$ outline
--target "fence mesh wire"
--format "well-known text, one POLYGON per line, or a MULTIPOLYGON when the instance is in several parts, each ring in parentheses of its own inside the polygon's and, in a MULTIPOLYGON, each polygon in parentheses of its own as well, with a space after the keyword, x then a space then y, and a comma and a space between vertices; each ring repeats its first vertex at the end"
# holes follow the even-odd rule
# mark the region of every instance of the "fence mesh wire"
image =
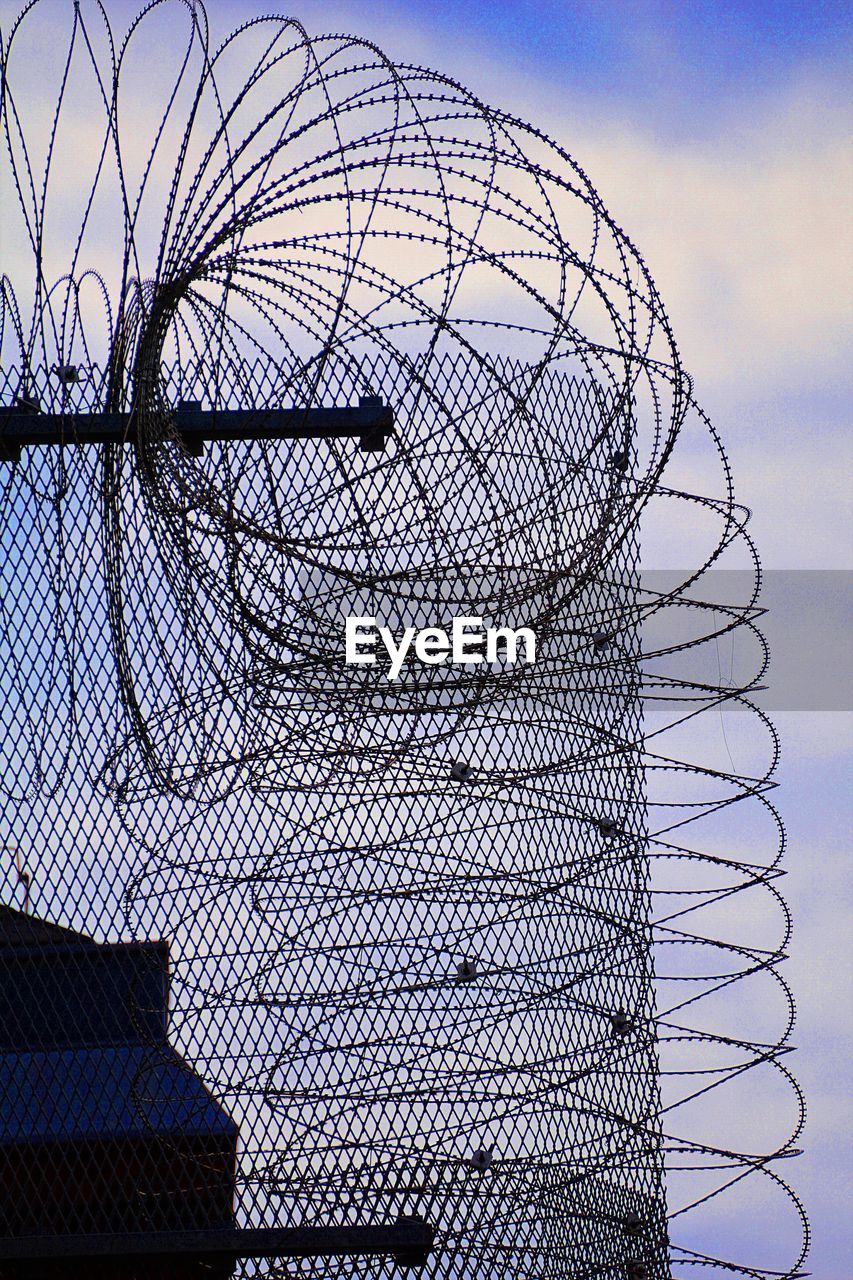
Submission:
MULTIPOLYGON (((768 665, 756 618, 760 573, 719 438, 697 406, 653 278, 576 161, 557 143, 436 72, 392 63, 370 43, 341 35, 312 39, 291 19, 252 20, 215 47, 202 5, 153 4, 120 40, 98 4, 36 0, 1 42, 5 270, 0 285, 0 447, 22 414, 59 413, 64 442, 0 460, 0 687, 2 695, 0 854, 0 1242, 37 1235, 381 1222, 416 1213, 437 1225, 434 1280, 626 1277, 795 1274, 808 1227, 775 1167, 794 1150, 804 1105, 783 1061, 794 1005, 779 972, 790 921, 775 884, 785 836, 767 796, 778 752, 774 731, 748 699, 768 665), (207 412, 348 405, 378 395, 395 412, 394 434, 381 454, 340 439, 210 442, 198 457, 185 448, 174 410, 184 400, 207 412), (536 633, 536 662, 513 662, 508 651, 461 663, 345 664, 344 619, 373 616, 395 635, 468 617, 536 633), (83 445, 79 414, 132 414, 132 443, 83 445), (746 568, 747 594, 719 602, 710 570, 733 563, 746 568), (664 590, 639 571, 674 544, 683 569, 664 590), (773 1121, 791 1111, 787 1136, 746 1128, 763 1110, 773 1121), (794 1208, 793 1232, 761 1196, 765 1187, 794 1208)), ((393 1260, 260 1260, 241 1262, 242 1275, 391 1276, 393 1260)))
MULTIPOLYGON (((211 1092, 239 1133, 236 1220, 245 1225, 390 1221, 415 1212, 440 1226, 440 1245, 429 1273, 443 1276, 616 1274, 638 1251, 624 1224, 642 1220, 643 1256, 663 1267, 664 1241, 639 722, 636 539, 614 546, 607 571, 568 582, 562 569, 599 530, 602 509, 626 483, 627 467, 612 465, 614 421, 630 439, 630 428, 596 386, 551 374, 528 392, 532 370, 509 360, 490 373, 456 360, 431 371, 433 390, 456 410, 450 421, 431 413, 413 381, 382 365, 316 389, 322 403, 348 403, 368 389, 396 407, 395 437, 381 458, 339 440, 213 445, 191 462, 167 433, 157 448, 157 506, 134 450, 29 451, 12 473, 4 511, 6 631, 29 635, 6 706, 3 776, 15 780, 14 833, 26 856, 33 909, 101 941, 168 939, 171 1001, 167 1039, 139 1013, 131 1103, 165 1155, 176 1139, 159 1131, 174 1085, 166 1067, 177 1050, 211 1092), (537 661, 426 665, 414 658, 393 682, 387 664, 344 665, 344 618, 372 615, 388 626, 451 627, 455 615, 537 632, 537 661), (67 590, 69 632, 55 606, 67 590), (460 762, 474 771, 465 782, 452 776, 460 762)), ((162 1230, 175 1222, 174 1186, 143 1190, 117 1226, 162 1230)), ((189 1202, 187 1226, 203 1226, 223 1170, 212 1161, 212 1187, 189 1202)), ((55 1058, 50 1051, 9 1088, 37 1090, 55 1058)), ((97 1197, 91 1219, 79 1204, 67 1229, 104 1229, 97 1197)), ((57 380, 30 373, 30 389, 45 407, 57 380)), ((318 1274, 359 1274, 352 1262, 304 1264, 318 1274)), ((205 394, 204 370, 180 370, 196 399, 205 394)))

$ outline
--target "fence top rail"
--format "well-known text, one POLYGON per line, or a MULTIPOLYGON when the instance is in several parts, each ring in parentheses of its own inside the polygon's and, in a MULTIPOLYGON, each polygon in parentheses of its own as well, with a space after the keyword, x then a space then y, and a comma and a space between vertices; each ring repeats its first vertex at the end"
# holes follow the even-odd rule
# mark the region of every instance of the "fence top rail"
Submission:
POLYGON ((36 1261, 58 1259, 205 1257, 227 1259, 269 1257, 294 1258, 389 1255, 407 1263, 426 1261, 434 1243, 435 1230, 430 1224, 415 1218, 404 1218, 391 1225, 348 1225, 277 1228, 216 1229, 201 1231, 190 1231, 0 1238, 0 1261, 36 1261))

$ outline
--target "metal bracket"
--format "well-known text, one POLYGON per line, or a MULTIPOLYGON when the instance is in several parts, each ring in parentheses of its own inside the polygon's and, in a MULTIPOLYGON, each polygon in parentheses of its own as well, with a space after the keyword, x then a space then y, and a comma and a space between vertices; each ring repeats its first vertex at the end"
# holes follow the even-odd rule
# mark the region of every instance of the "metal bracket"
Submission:
MULTIPOLYGON (((367 452, 382 452, 394 424, 394 412, 378 397, 361 397, 357 406, 263 409, 222 409, 204 410, 197 401, 181 401, 172 412, 172 421, 188 452, 198 456, 206 441, 253 441, 257 440, 358 438, 360 450, 367 452)), ((34 400, 20 397, 18 402, 6 411, 0 410, 0 461, 19 462, 22 448, 61 445, 137 443, 137 412, 42 413, 34 400)))
POLYGON ((65 1280, 90 1275, 92 1267, 107 1265, 120 1275, 144 1261, 146 1265, 202 1262, 234 1266, 239 1258, 304 1258, 390 1256, 402 1268, 419 1267, 427 1263, 434 1241, 435 1229, 418 1217, 402 1217, 393 1225, 237 1229, 68 1236, 0 1238, 0 1278, 43 1273, 65 1280))

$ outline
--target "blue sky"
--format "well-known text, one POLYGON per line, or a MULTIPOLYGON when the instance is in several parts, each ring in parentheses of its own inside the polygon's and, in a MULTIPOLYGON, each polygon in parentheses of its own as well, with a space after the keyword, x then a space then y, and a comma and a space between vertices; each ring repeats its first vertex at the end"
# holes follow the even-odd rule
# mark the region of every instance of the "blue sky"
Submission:
MULTIPOLYGON (((754 95, 813 62, 835 62, 849 53, 852 24, 850 6, 795 0, 791 3, 689 3, 630 0, 619 4, 601 0, 499 0, 461 5, 457 0, 347 0, 325 5, 309 0, 288 10, 314 29, 345 29, 384 37, 398 28, 420 29, 425 39, 441 45, 445 70, 477 56, 498 61, 506 71, 544 80, 550 89, 607 97, 608 110, 642 115, 646 123, 674 133, 707 132, 714 129, 717 111, 754 95), (332 24, 331 19, 348 19, 343 27, 332 24)), ((221 6, 234 14, 248 13, 254 6, 242 3, 221 6)))
POLYGON ((416 22, 504 60, 518 68, 574 88, 582 86, 594 93, 606 85, 610 93, 633 103, 637 94, 645 96, 645 106, 655 112, 663 99, 680 103, 688 117, 698 96, 711 102, 733 92, 746 92, 808 58, 836 57, 850 37, 850 6, 797 0, 792 3, 656 3, 652 0, 629 0, 625 3, 602 3, 597 0, 523 0, 461 5, 455 0, 398 0, 377 4, 356 0, 346 7, 363 30, 385 22, 416 22))

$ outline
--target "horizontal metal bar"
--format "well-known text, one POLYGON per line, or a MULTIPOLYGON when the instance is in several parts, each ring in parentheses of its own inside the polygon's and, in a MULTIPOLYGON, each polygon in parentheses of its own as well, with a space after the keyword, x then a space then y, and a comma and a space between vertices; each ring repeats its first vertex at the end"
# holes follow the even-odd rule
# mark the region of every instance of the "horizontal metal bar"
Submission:
MULTIPOLYGON (((289 439, 323 439, 358 437, 361 450, 381 452, 394 423, 393 411, 378 397, 362 397, 358 405, 305 408, 203 410, 196 403, 184 402, 171 411, 172 422, 190 453, 200 453, 205 441, 243 441, 289 439)), ((22 448, 57 445, 116 444, 137 442, 137 413, 42 413, 33 402, 20 402, 5 412, 0 408, 0 460, 17 461, 22 448)))
POLYGON ((393 1257, 405 1265, 418 1265, 426 1261, 434 1241, 434 1228, 417 1218, 402 1218, 390 1225, 305 1227, 133 1233, 110 1235, 82 1235, 0 1238, 0 1262, 44 1262, 58 1260, 108 1259, 112 1260, 144 1258, 167 1260, 181 1257, 225 1260, 262 1257, 293 1258, 354 1257, 376 1255, 393 1257))

